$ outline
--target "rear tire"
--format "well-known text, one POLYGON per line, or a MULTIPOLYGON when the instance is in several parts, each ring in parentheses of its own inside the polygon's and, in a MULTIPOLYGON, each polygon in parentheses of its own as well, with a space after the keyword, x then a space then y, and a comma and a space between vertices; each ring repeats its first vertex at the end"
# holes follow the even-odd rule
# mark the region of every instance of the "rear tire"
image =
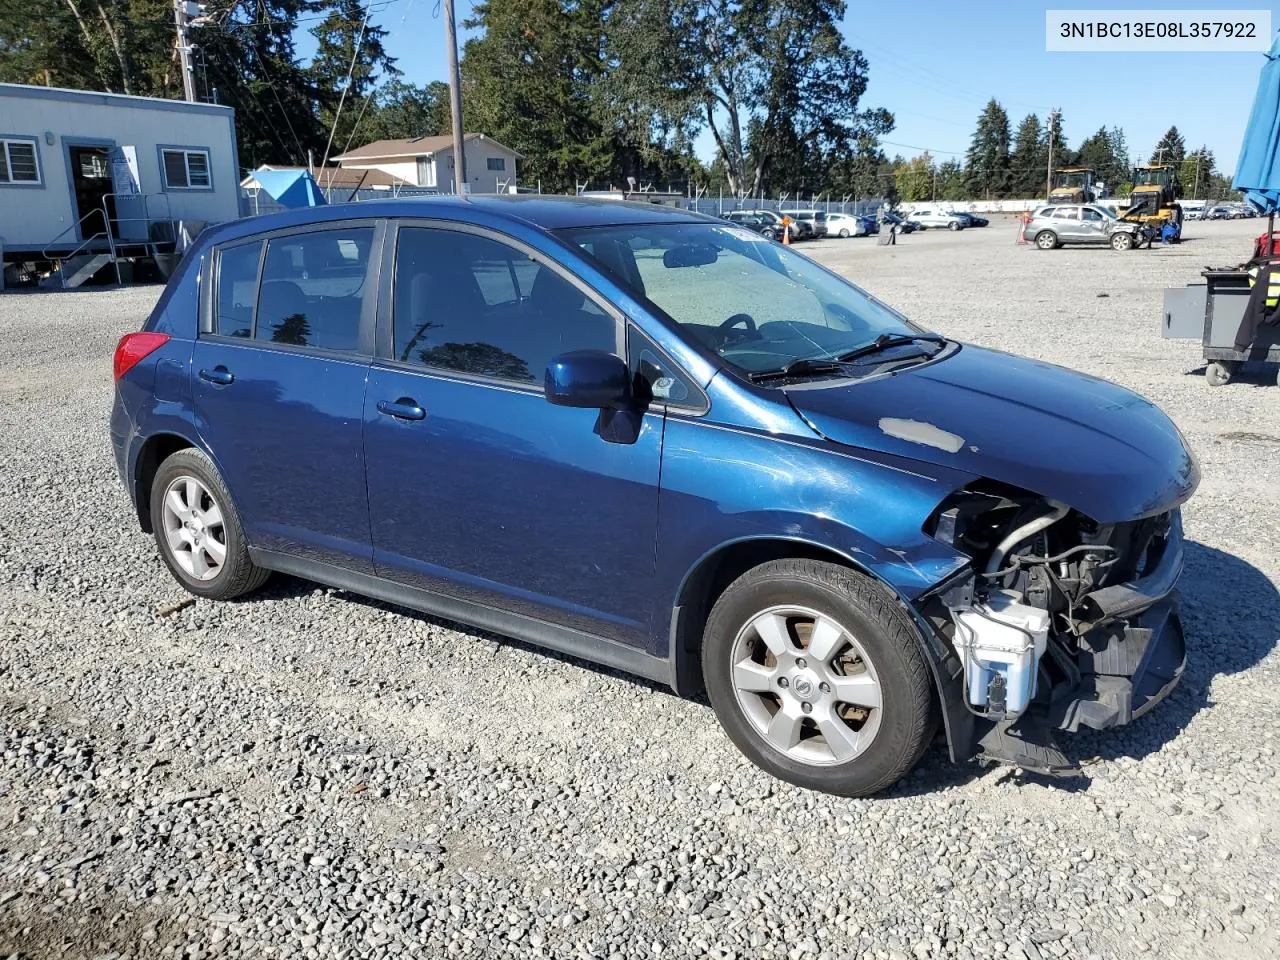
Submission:
POLYGON ((1038 249, 1045 250, 1051 250, 1056 248, 1059 244, 1057 236, 1051 231, 1046 230, 1037 234, 1034 242, 1038 249))
POLYGON ((701 661, 708 695, 725 732, 751 761, 770 774, 801 787, 844 796, 864 796, 889 788, 917 763, 937 726, 933 686, 915 623, 880 585, 859 573, 837 565, 811 560, 778 560, 753 568, 728 587, 715 603, 705 629, 701 661))
POLYGON ((961 228, 958 223, 952 220, 948 225, 949 229, 953 231, 957 231, 961 228))
POLYGON ((850 236, 849 230, 846 228, 841 228, 838 234, 839 238, 846 239, 850 236))
POLYGON ((160 465, 153 480, 150 505, 152 525, 161 556, 175 578, 189 592, 205 599, 224 600, 238 597, 259 589, 270 576, 270 571, 257 567, 249 557, 247 541, 235 507, 221 478, 209 457, 198 449, 188 448, 173 453, 160 465))

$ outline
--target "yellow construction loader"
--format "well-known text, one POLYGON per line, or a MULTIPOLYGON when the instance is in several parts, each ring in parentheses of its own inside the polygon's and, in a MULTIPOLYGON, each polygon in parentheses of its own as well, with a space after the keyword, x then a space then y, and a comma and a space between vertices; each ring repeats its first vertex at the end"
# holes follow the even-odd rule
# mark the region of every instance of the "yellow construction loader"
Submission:
POLYGON ((1172 164, 1134 166, 1131 184, 1132 189, 1126 205, 1118 209, 1119 218, 1142 223, 1159 231, 1165 231, 1166 226, 1170 228, 1173 240, 1179 240, 1183 222, 1183 211, 1177 200, 1180 191, 1177 166, 1172 164))
POLYGON ((1085 167, 1065 167, 1054 170, 1049 195, 1049 204, 1066 203, 1086 203, 1093 202, 1095 198, 1095 178, 1093 169, 1085 167))

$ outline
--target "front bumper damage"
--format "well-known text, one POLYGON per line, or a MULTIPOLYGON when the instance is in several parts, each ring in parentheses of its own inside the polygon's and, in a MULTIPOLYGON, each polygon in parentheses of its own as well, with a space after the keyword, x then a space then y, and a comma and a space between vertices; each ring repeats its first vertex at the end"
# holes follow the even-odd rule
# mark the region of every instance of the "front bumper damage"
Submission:
MULTIPOLYGON (((955 656, 950 657, 951 683, 944 682, 943 698, 953 759, 998 762, 1049 775, 1073 775, 1080 772, 1057 745, 1055 731, 1076 731, 1082 727, 1103 730, 1134 722, 1170 694, 1178 684, 1185 668, 1186 650, 1176 585, 1185 563, 1180 514, 1174 510, 1160 556, 1153 558, 1142 575, 1126 582, 1106 586, 1086 595, 1076 615, 1077 633, 1050 644, 1045 658, 1052 657, 1059 680, 1049 690, 1041 690, 1027 711, 1012 720, 994 720, 975 715, 964 704, 963 666, 955 656)), ((939 619, 928 617, 936 627, 939 619)))

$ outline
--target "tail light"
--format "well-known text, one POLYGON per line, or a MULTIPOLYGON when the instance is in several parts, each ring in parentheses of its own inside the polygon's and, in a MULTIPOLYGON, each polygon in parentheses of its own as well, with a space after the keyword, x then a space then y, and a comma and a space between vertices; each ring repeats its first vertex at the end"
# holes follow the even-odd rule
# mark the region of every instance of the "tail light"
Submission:
POLYGON ((121 338, 115 350, 113 368, 114 379, 118 380, 144 358, 168 342, 170 338, 169 334, 150 332, 137 332, 128 334, 121 338))

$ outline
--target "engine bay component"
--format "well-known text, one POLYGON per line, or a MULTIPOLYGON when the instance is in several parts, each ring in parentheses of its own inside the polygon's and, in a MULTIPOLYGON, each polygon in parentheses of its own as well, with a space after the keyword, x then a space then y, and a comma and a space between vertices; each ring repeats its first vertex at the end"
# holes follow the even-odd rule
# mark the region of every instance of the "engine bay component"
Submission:
POLYGON ((1006 555, 1015 547, 1051 526, 1066 515, 1070 509, 1067 505, 1046 499, 1045 504, 1050 508, 1048 512, 1011 531, 995 548, 991 553, 985 568, 987 575, 999 571, 1006 555))
POLYGON ((968 570, 943 582, 921 609, 953 656, 950 699, 946 706, 949 729, 968 732, 955 742, 955 755, 1012 764, 1028 770, 1063 776, 1077 769, 1056 743, 1055 730, 1104 729, 1133 721, 1174 690, 1185 667, 1186 652, 1175 586, 1185 560, 1179 509, 1103 524, 1058 501, 990 481, 979 481, 943 500, 925 531, 970 557, 968 570))
POLYGON ((1019 595, 1012 591, 993 591, 986 601, 953 613, 956 628, 955 646, 964 664, 966 693, 969 704, 989 718, 997 720, 1016 717, 1025 710, 1035 695, 1040 661, 1045 652, 1050 626, 1050 615, 1046 610, 1021 603, 1019 595))

